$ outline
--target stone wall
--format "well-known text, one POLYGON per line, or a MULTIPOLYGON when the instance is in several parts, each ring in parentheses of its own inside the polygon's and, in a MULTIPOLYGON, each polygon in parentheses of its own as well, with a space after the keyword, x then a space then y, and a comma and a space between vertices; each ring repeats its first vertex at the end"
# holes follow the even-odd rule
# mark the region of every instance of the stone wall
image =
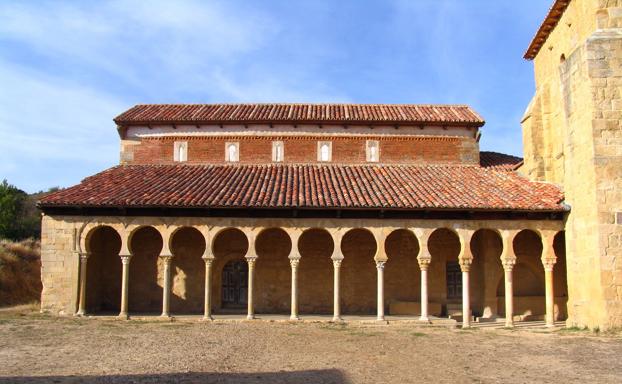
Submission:
POLYGON ((549 181, 563 185, 566 201, 573 209, 567 219, 566 241, 569 301, 569 325, 606 328, 622 326, 622 225, 615 220, 616 213, 622 210, 622 97, 620 90, 622 79, 622 0, 573 0, 559 22, 534 60, 536 91, 522 122, 525 151, 525 165, 520 169, 533 179, 549 181))

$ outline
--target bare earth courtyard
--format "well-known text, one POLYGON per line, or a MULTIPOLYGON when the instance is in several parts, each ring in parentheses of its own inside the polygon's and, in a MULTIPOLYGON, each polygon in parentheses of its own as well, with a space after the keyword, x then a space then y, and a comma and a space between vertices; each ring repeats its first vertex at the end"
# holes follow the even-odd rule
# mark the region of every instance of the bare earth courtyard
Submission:
POLYGON ((135 383, 179 382, 186 383, 336 383, 485 382, 514 383, 537 382, 547 383, 594 382, 619 382, 622 372, 622 339, 619 334, 597 336, 586 331, 527 329, 506 330, 485 328, 466 330, 401 323, 378 325, 371 323, 338 324, 303 322, 296 323, 258 321, 220 322, 140 320, 122 321, 107 319, 58 318, 22 309, 0 311, 0 383, 44 382, 135 383))

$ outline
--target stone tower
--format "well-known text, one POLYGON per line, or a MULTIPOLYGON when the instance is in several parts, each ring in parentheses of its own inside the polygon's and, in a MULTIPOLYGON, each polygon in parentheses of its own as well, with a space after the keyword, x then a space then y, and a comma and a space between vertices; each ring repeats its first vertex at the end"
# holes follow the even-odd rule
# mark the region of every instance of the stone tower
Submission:
POLYGON ((604 329, 622 326, 622 58, 622 0, 556 0, 525 54, 525 58, 534 62, 536 90, 522 120, 524 148, 524 164, 520 170, 533 180, 548 181, 562 186, 571 211, 567 218, 565 235, 569 297, 568 306, 568 325, 604 329))

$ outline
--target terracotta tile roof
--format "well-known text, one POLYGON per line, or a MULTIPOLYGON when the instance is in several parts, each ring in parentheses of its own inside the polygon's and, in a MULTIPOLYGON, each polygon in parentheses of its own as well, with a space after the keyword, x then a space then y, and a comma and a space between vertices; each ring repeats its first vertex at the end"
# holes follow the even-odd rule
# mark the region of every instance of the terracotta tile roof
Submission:
POLYGON ((564 211, 562 191, 552 184, 531 182, 513 172, 500 172, 476 166, 305 165, 128 165, 114 167, 83 180, 81 184, 47 195, 39 203, 42 208, 58 206, 85 207, 170 207, 199 208, 333 208, 354 209, 358 208, 417 209, 519 210, 524 211, 564 211))
POLYGON ((287 123, 334 123, 397 124, 401 123, 420 124, 458 124, 472 126, 483 126, 484 120, 469 107, 464 105, 420 105, 398 104, 296 104, 271 103, 267 104, 168 104, 136 105, 113 119, 119 125, 169 123, 287 123))
POLYGON ((533 60, 536 56, 546 41, 550 33, 556 26, 569 4, 571 0, 555 0, 546 16, 532 40, 529 46, 524 54, 524 58, 528 60, 533 60))
POLYGON ((523 163, 523 159, 519 157, 514 156, 496 152, 484 151, 480 151, 480 165, 485 168, 495 169, 501 171, 512 171, 517 169, 523 163))

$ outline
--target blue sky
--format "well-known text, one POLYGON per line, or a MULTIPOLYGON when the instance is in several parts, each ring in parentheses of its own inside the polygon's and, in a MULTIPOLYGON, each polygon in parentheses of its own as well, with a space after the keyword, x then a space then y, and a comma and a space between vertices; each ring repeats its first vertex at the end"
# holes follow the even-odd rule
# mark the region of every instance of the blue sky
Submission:
POLYGON ((83 178, 118 163, 119 139, 112 118, 136 103, 301 102, 412 103, 456 103, 472 105, 486 120, 480 148, 518 155, 522 153, 520 119, 534 91, 532 65, 521 57, 551 3, 547 0, 469 0, 283 1, 49 1, 2 1, 0 7, 0 177, 29 192, 77 183, 83 178))

